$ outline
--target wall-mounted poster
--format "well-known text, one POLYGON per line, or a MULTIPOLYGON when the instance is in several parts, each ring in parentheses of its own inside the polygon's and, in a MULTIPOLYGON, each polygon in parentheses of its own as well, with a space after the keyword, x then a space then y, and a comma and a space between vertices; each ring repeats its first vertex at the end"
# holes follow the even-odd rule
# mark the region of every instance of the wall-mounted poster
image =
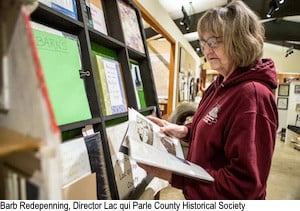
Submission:
POLYGON ((7 56, 3 56, 3 57, 0 64, 1 65, 0 68, 0 111, 7 111, 9 107, 9 92, 8 87, 9 89, 8 82, 8 68, 7 61, 8 63, 8 58, 7 56))
POLYGON ((179 59, 180 57, 180 65, 179 72, 184 72, 185 70, 185 59, 186 61, 185 56, 185 52, 184 48, 181 47, 180 50, 179 54, 180 53, 179 59))
POLYGON ((288 98, 278 97, 277 100, 277 106, 279 110, 287 110, 288 108, 288 98))
POLYGON ((300 85, 295 85, 294 93, 296 94, 300 94, 300 85))
POLYGON ((289 84, 279 84, 278 91, 278 96, 289 96, 289 84))
POLYGON ((297 103, 296 106, 295 110, 296 112, 300 112, 300 103, 297 103))

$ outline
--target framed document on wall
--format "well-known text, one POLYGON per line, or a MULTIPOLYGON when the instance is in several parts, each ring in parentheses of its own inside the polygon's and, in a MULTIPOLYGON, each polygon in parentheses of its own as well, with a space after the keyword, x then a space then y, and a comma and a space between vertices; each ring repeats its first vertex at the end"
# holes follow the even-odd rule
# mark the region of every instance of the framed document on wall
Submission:
POLYGON ((289 84, 279 84, 278 91, 278 96, 289 96, 289 84))
POLYGON ((8 73, 7 62, 8 58, 6 57, 5 57, 1 60, 0 65, 1 65, 0 68, 0 111, 7 111, 9 107, 9 93, 8 86, 8 73))
POLYGON ((277 106, 279 110, 287 110, 288 108, 288 98, 278 97, 277 100, 277 106))
POLYGON ((295 85, 294 93, 296 94, 300 94, 300 85, 295 85))

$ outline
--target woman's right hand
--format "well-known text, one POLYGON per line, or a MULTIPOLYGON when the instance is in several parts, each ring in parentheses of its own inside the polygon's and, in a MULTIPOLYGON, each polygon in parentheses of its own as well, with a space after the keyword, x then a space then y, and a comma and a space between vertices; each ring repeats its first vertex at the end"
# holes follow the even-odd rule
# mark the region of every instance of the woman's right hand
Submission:
POLYGON ((160 131, 163 133, 167 134, 167 135, 175 137, 179 139, 185 138, 188 133, 188 129, 187 127, 183 125, 179 125, 171 123, 165 120, 157 118, 158 117, 151 116, 147 116, 148 119, 155 123, 159 126, 160 126, 160 131))

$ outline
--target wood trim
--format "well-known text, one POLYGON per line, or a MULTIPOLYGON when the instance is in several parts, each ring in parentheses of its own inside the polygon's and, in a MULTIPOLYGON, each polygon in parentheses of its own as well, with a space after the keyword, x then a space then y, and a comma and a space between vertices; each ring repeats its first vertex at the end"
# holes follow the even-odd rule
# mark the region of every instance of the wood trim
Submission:
POLYGON ((141 12, 143 18, 151 27, 165 38, 171 43, 176 43, 176 42, 173 38, 158 21, 154 18, 153 17, 143 6, 138 0, 133 0, 133 2, 137 5, 141 12))
POLYGON ((170 115, 172 113, 173 107, 173 100, 174 96, 173 95, 174 91, 175 71, 174 73, 175 67, 175 49, 176 47, 174 43, 171 43, 170 52, 170 61, 169 70, 170 68, 169 75, 169 80, 168 97, 167 114, 168 115, 170 115))
POLYGON ((174 77, 175 63, 174 65, 175 60, 175 56, 176 42, 173 38, 157 20, 148 12, 138 0, 133 0, 133 1, 137 6, 140 10, 143 18, 153 29, 159 33, 170 42, 171 47, 170 50, 170 56, 169 75, 169 81, 168 96, 167 115, 171 114, 173 107, 173 101, 174 95, 173 97, 174 83, 174 77))

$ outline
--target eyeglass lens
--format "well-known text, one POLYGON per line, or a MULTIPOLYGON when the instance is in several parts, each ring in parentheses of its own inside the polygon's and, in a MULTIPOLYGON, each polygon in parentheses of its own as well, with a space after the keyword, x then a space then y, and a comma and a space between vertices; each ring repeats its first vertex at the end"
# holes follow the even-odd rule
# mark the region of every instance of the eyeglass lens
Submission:
POLYGON ((206 41, 204 40, 200 40, 200 45, 203 50, 206 44, 211 48, 216 48, 217 46, 217 39, 216 37, 212 37, 210 38, 206 41))

